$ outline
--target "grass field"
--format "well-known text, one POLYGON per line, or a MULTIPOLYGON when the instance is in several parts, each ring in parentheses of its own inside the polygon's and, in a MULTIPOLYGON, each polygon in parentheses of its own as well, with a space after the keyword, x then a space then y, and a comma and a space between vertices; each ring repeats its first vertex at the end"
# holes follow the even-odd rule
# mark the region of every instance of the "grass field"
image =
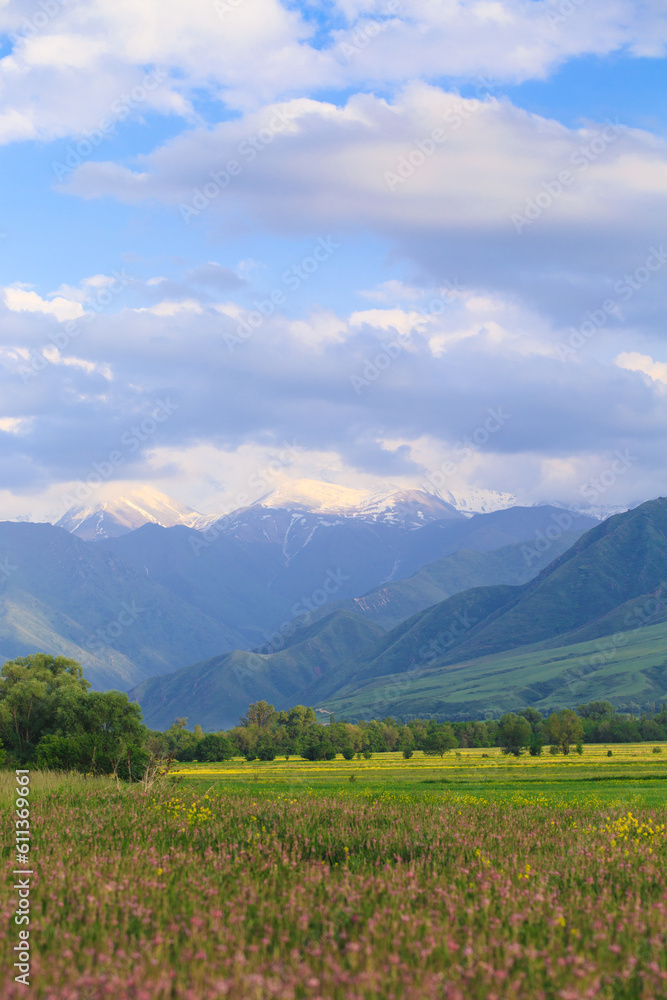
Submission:
MULTIPOLYGON (((139 786, 117 788, 111 780, 32 774, 33 884, 31 901, 32 985, 29 992, 8 975, 2 998, 152 1000, 423 1000, 654 1000, 667 997, 667 747, 655 755, 650 745, 614 747, 609 758, 604 747, 586 747, 584 756, 507 759, 494 750, 451 752, 442 759, 379 753, 367 761, 249 763, 237 760, 218 765, 182 765, 176 775, 145 793, 139 786)), ((5 870, 13 871, 11 776, 6 774, 0 792, 5 870)), ((7 956, 15 943, 14 898, 9 887, 3 899, 2 932, 7 956)))
POLYGON ((346 761, 340 755, 332 762, 309 762, 300 758, 278 759, 272 762, 248 762, 243 758, 216 764, 178 764, 172 773, 177 780, 201 782, 217 792, 250 789, 263 796, 289 788, 312 793, 342 791, 353 794, 384 792, 411 797, 436 794, 438 790, 429 786, 440 785, 441 791, 475 793, 487 799, 503 798, 525 789, 526 793, 546 795, 552 798, 591 797, 606 801, 653 803, 659 805, 667 802, 667 744, 642 744, 587 745, 584 754, 550 755, 548 751, 539 757, 503 755, 499 748, 469 749, 446 753, 443 758, 427 756, 417 750, 411 759, 405 760, 400 752, 375 754, 369 759, 346 761))

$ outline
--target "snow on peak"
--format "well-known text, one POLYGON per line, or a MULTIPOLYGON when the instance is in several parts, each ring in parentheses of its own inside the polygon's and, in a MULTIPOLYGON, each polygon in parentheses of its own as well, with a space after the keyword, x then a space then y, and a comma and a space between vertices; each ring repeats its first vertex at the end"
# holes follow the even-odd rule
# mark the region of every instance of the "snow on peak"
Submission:
POLYGON ((257 501, 258 505, 273 508, 289 508, 295 505, 306 508, 311 511, 334 513, 341 513, 360 506, 370 497, 367 491, 309 479, 298 479, 283 484, 257 501))
POLYGON ((466 514, 487 513, 510 508, 519 504, 518 498, 513 494, 493 490, 481 489, 474 487, 468 487, 454 494, 450 492, 441 493, 442 499, 449 503, 459 511, 466 514))
POLYGON ((134 530, 149 522, 167 527, 179 524, 190 524, 201 516, 191 508, 149 486, 143 486, 111 499, 105 500, 89 507, 77 506, 70 508, 55 524, 86 540, 115 537, 134 530))

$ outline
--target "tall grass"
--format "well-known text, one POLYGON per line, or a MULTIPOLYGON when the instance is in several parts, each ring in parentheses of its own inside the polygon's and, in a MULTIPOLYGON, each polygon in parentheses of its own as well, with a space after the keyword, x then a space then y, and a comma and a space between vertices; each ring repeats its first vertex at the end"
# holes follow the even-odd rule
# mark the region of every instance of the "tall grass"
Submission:
MULTIPOLYGON (((45 1000, 207 1000, 223 996, 235 1000, 541 1000, 651 1000, 667 996, 667 843, 663 808, 609 808, 584 801, 558 805, 541 795, 496 802, 463 793, 434 792, 415 801, 388 791, 377 795, 289 791, 257 794, 237 787, 231 795, 186 785, 162 786, 147 794, 137 787, 119 790, 110 782, 40 776, 32 810, 36 880, 32 897, 34 955, 31 996, 45 1000)), ((13 942, 11 897, 3 905, 2 935, 7 955, 13 942)), ((12 816, 2 809, 2 845, 10 845, 12 816)), ((26 996, 24 987, 10 982, 1 995, 9 1000, 26 996)), ((13 866, 7 848, 3 851, 9 872, 13 866)))

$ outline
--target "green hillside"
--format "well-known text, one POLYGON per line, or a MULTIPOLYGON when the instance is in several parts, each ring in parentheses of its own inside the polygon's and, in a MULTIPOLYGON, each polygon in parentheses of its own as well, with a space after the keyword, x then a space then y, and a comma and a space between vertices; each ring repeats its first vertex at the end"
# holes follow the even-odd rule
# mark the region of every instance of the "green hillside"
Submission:
POLYGON ((488 616, 515 598, 520 589, 507 586, 479 588, 459 594, 415 616, 383 635, 364 650, 359 648, 349 660, 314 684, 311 695, 316 701, 326 697, 333 697, 344 686, 364 685, 369 679, 385 675, 398 674, 441 659, 475 623, 486 620, 488 616))
POLYGON ((660 499, 609 519, 582 536, 567 552, 541 572, 536 579, 520 587, 480 588, 462 593, 418 614, 391 631, 378 644, 356 660, 355 675, 360 679, 409 669, 416 661, 425 662, 417 650, 432 643, 439 649, 437 663, 443 666, 537 643, 561 645, 637 626, 633 603, 643 597, 646 603, 662 586, 667 594, 667 500, 660 499), (464 617, 467 627, 454 629, 453 623, 459 615, 464 617))
POLYGON ((333 696, 319 700, 319 705, 351 720, 368 714, 393 715, 404 719, 435 716, 454 720, 497 715, 531 706, 544 712, 596 700, 610 700, 617 708, 637 710, 651 703, 657 706, 667 699, 667 625, 664 621, 602 640, 546 649, 525 648, 450 666, 416 666, 408 671, 376 677, 344 687, 333 696))
POLYGON ((291 645, 275 653, 263 654, 238 650, 181 669, 171 674, 151 678, 134 689, 130 695, 140 703, 146 723, 153 728, 166 728, 178 717, 188 716, 191 726, 199 722, 205 730, 212 731, 235 726, 250 702, 262 699, 270 701, 278 708, 287 708, 302 700, 313 683, 380 636, 383 631, 380 627, 348 612, 334 613, 291 638, 291 645))
MULTIPOLYGON (((459 594, 407 620, 312 687, 312 698, 318 702, 344 697, 358 708, 370 698, 377 699, 378 678, 385 678, 380 684, 401 685, 403 711, 446 711, 444 698, 455 676, 465 711, 493 708, 499 697, 503 704, 528 704, 553 694, 540 688, 545 651, 562 647, 570 651, 582 643, 593 643, 591 656, 604 637, 635 631, 639 625, 661 626, 667 617, 667 499, 659 499, 608 520, 585 534, 571 548, 532 581, 522 586, 478 588, 459 594), (503 683, 488 690, 489 704, 475 694, 475 663, 495 663, 492 653, 501 655, 503 683), (528 654, 528 664, 538 672, 528 681, 513 672, 512 664, 528 654), (440 708, 430 708, 426 690, 440 708)), ((636 679, 629 683, 635 694, 650 694, 652 685, 636 679)), ((613 695, 601 681, 601 698, 613 695)))
POLYGON ((492 551, 461 550, 426 566, 409 578, 382 584, 362 596, 328 607, 349 610, 390 629, 421 611, 456 594, 473 588, 497 585, 520 585, 532 579, 546 566, 570 548, 581 535, 577 532, 564 532, 543 552, 538 554, 528 542, 514 543, 492 551))

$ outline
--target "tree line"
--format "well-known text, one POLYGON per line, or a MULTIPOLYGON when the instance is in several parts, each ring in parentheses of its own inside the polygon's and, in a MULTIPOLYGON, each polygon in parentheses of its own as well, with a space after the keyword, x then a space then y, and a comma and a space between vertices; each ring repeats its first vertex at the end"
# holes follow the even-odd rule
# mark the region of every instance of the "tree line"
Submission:
POLYGON ((645 713, 638 717, 618 714, 610 702, 598 701, 579 706, 576 710, 562 709, 545 716, 533 707, 506 714, 497 720, 455 722, 415 719, 403 723, 392 718, 351 723, 330 717, 329 725, 321 725, 313 709, 305 706, 279 711, 265 701, 252 703, 237 727, 205 736, 198 725, 191 733, 187 728, 187 719, 179 719, 162 735, 165 747, 181 761, 216 761, 241 755, 250 761, 297 757, 313 760, 333 759, 338 753, 346 757, 400 750, 407 759, 417 750, 431 756, 442 756, 449 750, 470 747, 484 748, 499 747, 506 753, 518 756, 524 753, 539 756, 548 748, 549 752, 566 754, 581 749, 584 743, 617 743, 667 740, 667 705, 657 713, 645 713))
POLYGON ((205 734, 199 725, 188 731, 186 718, 177 719, 166 731, 152 731, 144 724, 140 707, 121 691, 93 692, 76 660, 39 654, 7 661, 0 671, 0 764, 114 775, 119 780, 139 780, 174 761, 222 761, 240 755, 251 761, 298 757, 313 761, 334 759, 338 753, 347 759, 398 750, 408 759, 416 750, 436 757, 462 747, 500 747, 504 753, 541 755, 547 747, 552 754, 581 751, 583 743, 613 743, 667 740, 667 705, 658 712, 635 715, 618 713, 608 701, 597 701, 545 715, 530 707, 494 720, 455 722, 415 719, 404 723, 391 717, 353 723, 329 716, 329 725, 322 725, 312 707, 299 705, 281 712, 265 701, 252 703, 238 725, 229 730, 205 734))

